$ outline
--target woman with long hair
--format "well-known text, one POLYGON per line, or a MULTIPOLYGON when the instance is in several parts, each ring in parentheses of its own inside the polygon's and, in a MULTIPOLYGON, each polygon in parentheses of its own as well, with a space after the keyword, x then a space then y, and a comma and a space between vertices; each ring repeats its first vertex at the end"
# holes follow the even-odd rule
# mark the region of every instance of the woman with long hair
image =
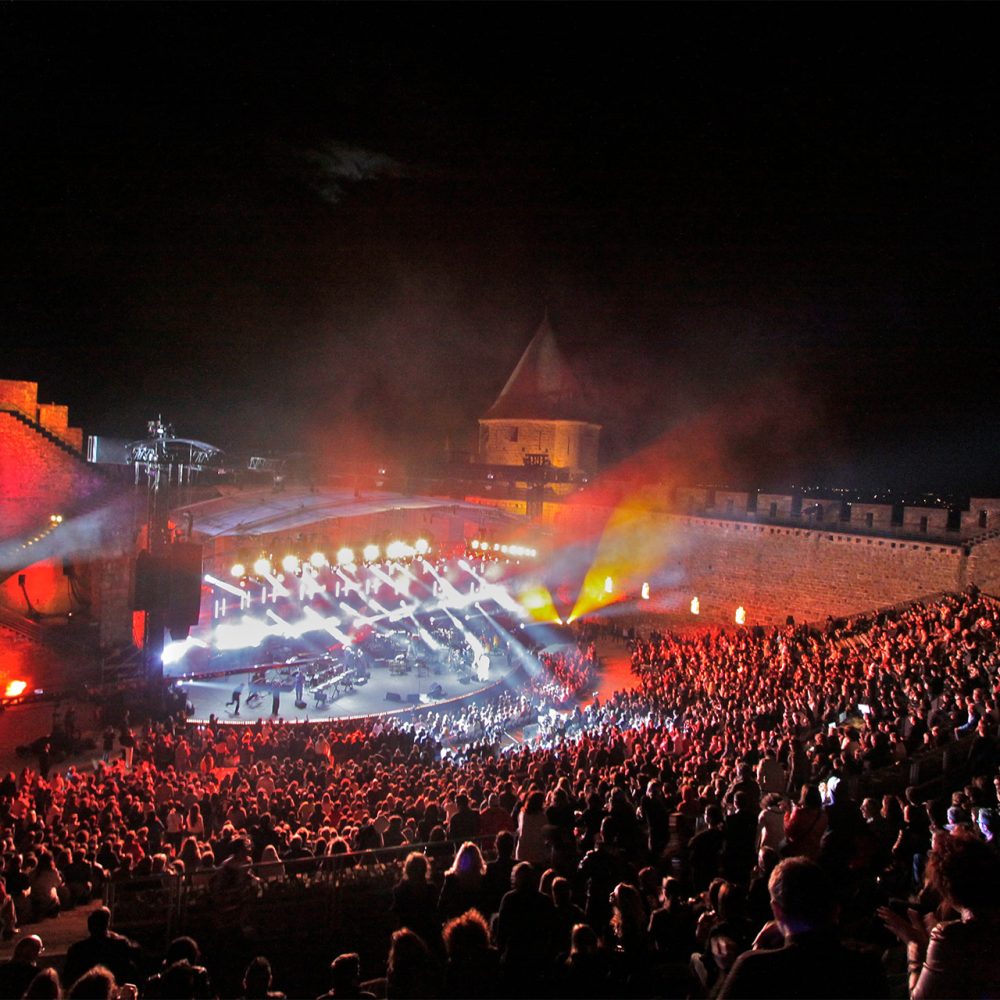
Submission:
POLYGON ((460 915, 469 910, 475 910, 481 913, 485 910, 485 883, 486 863, 477 845, 469 840, 461 845, 450 868, 446 870, 438 905, 439 916, 444 921, 460 915))
POLYGON ((541 791, 534 791, 529 794, 518 819, 518 839, 515 857, 517 861, 527 861, 537 865, 545 864, 548 856, 544 830, 546 823, 544 808, 545 797, 541 791))
POLYGON ((403 876, 393 889, 393 898, 391 909, 401 928, 411 928, 433 949, 439 951, 441 939, 436 887, 428 880, 429 864, 427 857, 418 851, 409 853, 404 863, 403 876))

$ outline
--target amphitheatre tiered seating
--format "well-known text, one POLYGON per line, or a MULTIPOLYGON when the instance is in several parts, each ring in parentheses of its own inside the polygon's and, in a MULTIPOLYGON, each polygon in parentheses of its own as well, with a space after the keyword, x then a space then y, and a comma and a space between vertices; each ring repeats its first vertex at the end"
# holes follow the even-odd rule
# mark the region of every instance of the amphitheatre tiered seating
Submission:
MULTIPOLYGON (((967 593, 820 630, 801 627, 638 636, 629 649, 638 686, 561 717, 532 740, 510 745, 509 733, 539 712, 592 688, 596 652, 583 640, 579 653, 541 658, 541 672, 523 692, 409 722, 378 718, 361 725, 263 723, 248 727, 161 725, 141 728, 131 771, 121 761, 43 778, 29 771, 0 782, 0 809, 10 907, 24 923, 102 892, 111 901, 117 924, 145 942, 149 974, 176 933, 193 932, 217 992, 238 995, 243 968, 259 952, 272 959, 278 987, 300 996, 323 992, 328 962, 337 952, 360 952, 363 976, 390 995, 580 995, 659 996, 753 995, 753 963, 733 963, 763 933, 759 944, 781 945, 782 929, 769 924, 768 877, 782 856, 809 859, 837 895, 840 935, 874 956, 843 989, 906 989, 906 965, 893 966, 899 924, 875 911, 893 898, 937 905, 943 918, 961 901, 938 877, 923 883, 931 847, 974 860, 981 885, 996 884, 996 857, 974 854, 992 835, 996 804, 1000 608, 989 598, 967 593), (442 922, 469 909, 482 913, 487 931, 473 918, 441 935, 442 922), (425 944, 391 932, 400 921, 421 932, 425 944), (427 858, 426 886, 415 865, 403 862, 414 851, 427 858), (484 871, 478 852, 456 846, 476 842, 490 864, 484 871), (514 891, 507 897, 513 863, 522 861, 514 891), (934 781, 918 788, 920 760, 934 781), (935 771, 946 752, 952 771, 935 771)), ((969 909, 979 921, 996 920, 995 903, 969 909)), ((910 971, 929 990, 921 952, 910 971)))

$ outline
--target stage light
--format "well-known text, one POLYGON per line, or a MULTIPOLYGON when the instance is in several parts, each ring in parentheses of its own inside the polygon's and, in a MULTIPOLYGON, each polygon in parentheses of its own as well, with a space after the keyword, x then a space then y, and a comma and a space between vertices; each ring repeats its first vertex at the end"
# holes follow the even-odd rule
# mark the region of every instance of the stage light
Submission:
POLYGON ((690 604, 690 610, 693 615, 700 615, 700 603, 699 598, 696 596, 692 598, 690 604))
POLYGON ((53 525, 57 525, 63 523, 63 516, 59 514, 51 514, 50 517, 50 521, 53 525))
POLYGON ((605 578, 604 585, 604 589, 605 593, 609 594, 613 593, 613 578, 609 576, 605 578))
POLYGON ((650 587, 648 582, 642 583, 641 594, 642 599, 646 600, 650 600, 650 587))
POLYGON ((254 562, 253 567, 255 574, 262 576, 271 573, 271 561, 263 555, 254 562))
POLYGON ((352 549, 348 547, 343 547, 338 550, 336 557, 338 566, 344 566, 352 564, 354 561, 354 553, 352 549))
POLYGON ((746 613, 745 609, 742 605, 737 608, 735 614, 735 622, 739 625, 744 625, 746 622, 746 613))
POLYGON ((404 559, 412 555, 414 551, 407 543, 397 540, 389 543, 386 549, 386 556, 391 560, 397 560, 404 559))
POLYGON ((317 551, 312 553, 309 560, 310 564, 317 570, 321 569, 329 563, 324 553, 320 551, 317 551))
POLYGON ((238 579, 243 577, 247 572, 243 563, 238 562, 233 564, 230 571, 231 576, 238 579))
POLYGON ((363 550, 363 557, 366 562, 373 562, 378 560, 380 552, 379 546, 374 544, 367 544, 363 550))
POLYGON ((423 538, 418 538, 415 543, 414 548, 417 554, 422 555, 426 554, 429 550, 429 542, 423 538))
POLYGON ((470 544, 471 548, 475 550, 479 548, 480 544, 477 539, 473 539, 470 544))
POLYGON ((23 694, 27 687, 26 681, 20 680, 13 680, 8 683, 6 687, 4 696, 7 698, 15 698, 23 694))
POLYGON ((297 557, 289 554, 283 557, 281 565, 285 572, 289 573, 293 573, 298 569, 299 561, 297 557))

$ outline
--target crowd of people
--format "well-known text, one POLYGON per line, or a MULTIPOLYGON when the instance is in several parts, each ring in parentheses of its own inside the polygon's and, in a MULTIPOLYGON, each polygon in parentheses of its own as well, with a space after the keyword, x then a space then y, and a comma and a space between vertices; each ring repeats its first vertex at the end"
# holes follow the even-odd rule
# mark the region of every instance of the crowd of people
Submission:
POLYGON ((582 642, 575 647, 541 652, 538 658, 543 670, 529 679, 529 689, 536 700, 547 701, 554 707, 560 708, 572 703, 581 694, 591 691, 595 687, 597 660, 596 645, 592 642, 582 642))
MULTIPOLYGON (((108 884, 141 878, 199 879, 211 894, 239 887, 248 899, 261 898, 276 881, 317 882, 349 866, 397 864, 399 880, 387 904, 398 923, 384 967, 366 969, 352 952, 335 959, 333 996, 757 996, 996 995, 1000 963, 982 943, 997 929, 1000 878, 996 853, 1000 607, 971 592, 837 629, 779 628, 638 636, 630 641, 635 687, 562 713, 530 739, 509 738, 540 710, 531 690, 498 695, 491 703, 408 719, 375 719, 362 725, 261 723, 245 727, 164 723, 122 727, 120 749, 93 768, 10 774, 0 782, 0 830, 4 863, 0 923, 7 938, 52 914, 99 897, 108 884), (969 775, 946 795, 906 786, 905 761, 959 741, 968 749, 969 775), (863 793, 888 775, 891 790, 877 796, 863 793)), ((133 982, 148 996, 164 996, 163 976, 181 977, 186 996, 213 996, 210 954, 202 967, 193 941, 166 956, 162 970, 144 969, 138 953, 126 975, 102 959, 113 983, 133 982)), ((592 690, 597 653, 589 644, 546 665, 549 682, 592 690)), ((274 994, 270 968, 264 960, 247 969, 246 996, 274 994)))

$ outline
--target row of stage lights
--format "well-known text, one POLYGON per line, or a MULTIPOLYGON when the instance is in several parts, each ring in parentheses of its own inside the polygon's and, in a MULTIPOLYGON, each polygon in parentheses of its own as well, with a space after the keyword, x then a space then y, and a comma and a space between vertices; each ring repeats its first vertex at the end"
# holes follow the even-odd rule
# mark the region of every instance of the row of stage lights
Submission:
MULTIPOLYGON (((742 626, 746 624, 747 616, 744 606, 740 605, 735 609, 734 620, 736 624, 742 626)), ((699 616, 701 612, 700 598, 695 596, 690 599, 690 613, 695 616, 699 616)), ((649 582, 644 582, 641 587, 640 593, 642 600, 651 600, 651 595, 649 582)), ((604 582, 604 592, 609 595, 614 594, 614 582, 612 577, 608 576, 604 582)))
MULTIPOLYGON (((389 543, 385 549, 385 558, 395 562, 427 555, 430 551, 430 544, 426 539, 420 538, 412 545, 398 540, 389 543)), ((314 551, 306 561, 293 554, 288 554, 281 559, 279 567, 287 573, 300 573, 307 565, 318 572, 331 563, 323 551, 314 551)), ((275 567, 268 555, 262 554, 249 568, 242 562, 234 563, 230 570, 231 576, 238 579, 245 577, 250 571, 257 576, 266 576, 272 573, 275 567)), ((372 564, 381 561, 382 553, 380 546, 368 543, 362 550, 362 561, 366 564, 372 564)), ((357 564, 354 550, 349 547, 342 547, 337 552, 335 558, 336 565, 345 567, 357 564)))
POLYGON ((64 519, 61 514, 52 514, 49 518, 49 522, 47 526, 39 531, 40 532, 22 544, 20 548, 25 549, 41 541, 62 524, 64 519))
POLYGON ((516 545, 493 543, 474 539, 468 544, 471 549, 477 552, 507 555, 518 557, 537 557, 537 549, 516 545))
MULTIPOLYGON (((746 624, 747 616, 745 608, 741 605, 735 609, 734 620, 736 624, 742 626, 746 624)), ((701 608, 699 598, 696 596, 691 598, 690 609, 692 615, 700 615, 701 608)))

